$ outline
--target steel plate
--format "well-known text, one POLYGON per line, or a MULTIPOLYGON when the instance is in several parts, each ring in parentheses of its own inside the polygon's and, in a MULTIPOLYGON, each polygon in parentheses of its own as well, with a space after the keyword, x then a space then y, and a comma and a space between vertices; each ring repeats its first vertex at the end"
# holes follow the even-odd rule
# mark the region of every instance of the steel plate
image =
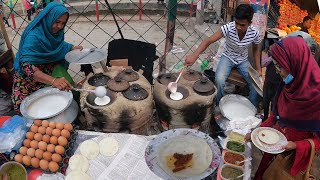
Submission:
POLYGON ((78 49, 71 51, 70 52, 66 54, 65 58, 69 63, 82 64, 91 64, 99 62, 104 60, 107 59, 107 53, 105 50, 94 48, 94 51, 92 52, 91 53, 90 49, 84 49, 81 51, 78 49))

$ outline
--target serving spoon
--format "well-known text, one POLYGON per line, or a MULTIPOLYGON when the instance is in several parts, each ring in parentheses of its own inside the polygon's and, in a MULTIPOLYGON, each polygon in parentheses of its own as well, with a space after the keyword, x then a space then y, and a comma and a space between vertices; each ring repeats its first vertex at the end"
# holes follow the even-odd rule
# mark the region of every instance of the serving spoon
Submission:
POLYGON ((235 162, 238 166, 239 165, 243 162, 250 161, 253 159, 251 157, 242 161, 237 161, 235 162))
POLYGON ((170 82, 167 87, 170 92, 172 93, 176 93, 177 91, 178 84, 177 83, 179 80, 182 74, 185 67, 184 66, 181 70, 181 72, 180 72, 178 77, 175 82, 170 82))

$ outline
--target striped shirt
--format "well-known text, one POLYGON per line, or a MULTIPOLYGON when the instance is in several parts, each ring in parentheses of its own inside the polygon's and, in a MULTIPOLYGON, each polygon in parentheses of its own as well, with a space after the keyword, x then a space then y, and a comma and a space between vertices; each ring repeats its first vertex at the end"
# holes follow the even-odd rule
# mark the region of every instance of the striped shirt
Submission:
POLYGON ((224 46, 224 50, 223 55, 230 59, 233 63, 238 64, 239 64, 247 60, 248 60, 248 50, 249 46, 252 42, 258 45, 261 41, 259 34, 259 32, 254 26, 250 25, 247 30, 246 34, 242 40, 239 40, 239 37, 236 28, 235 21, 233 21, 221 27, 221 30, 225 39, 226 39, 226 42, 224 46))

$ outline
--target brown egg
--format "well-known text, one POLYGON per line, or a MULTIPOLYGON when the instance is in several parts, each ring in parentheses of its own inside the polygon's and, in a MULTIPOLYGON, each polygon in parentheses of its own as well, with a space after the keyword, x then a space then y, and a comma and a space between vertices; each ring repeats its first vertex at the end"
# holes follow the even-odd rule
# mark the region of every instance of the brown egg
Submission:
POLYGON ((42 134, 38 133, 37 132, 34 136, 34 140, 39 141, 43 140, 42 139, 42 134))
POLYGON ((64 128, 64 124, 62 123, 56 123, 56 128, 62 130, 64 128))
POLYGON ((70 136, 70 132, 68 130, 64 129, 61 131, 61 136, 62 136, 68 139, 70 136))
POLYGON ((57 145, 58 143, 58 138, 55 136, 51 136, 50 139, 50 143, 54 145, 57 145))
POLYGON ((50 127, 54 129, 56 126, 55 122, 49 122, 49 127, 50 127))
POLYGON ((60 154, 53 154, 52 157, 52 161, 57 162, 57 163, 61 162, 62 158, 60 154))
POLYGON ((48 135, 43 135, 42 137, 42 141, 46 142, 47 143, 51 142, 50 141, 50 136, 48 135))
POLYGON ((23 142, 23 144, 24 146, 29 148, 30 146, 30 144, 31 140, 29 139, 25 139, 23 142))
POLYGON ((40 149, 44 151, 46 151, 47 147, 47 143, 43 141, 40 141, 38 145, 39 149, 40 149))
POLYGON ((14 159, 15 159, 16 162, 21 163, 23 162, 23 155, 21 154, 16 154, 14 159))
POLYGON ((35 125, 40 126, 42 125, 42 121, 40 120, 35 120, 34 123, 35 125))
POLYGON ((23 146, 23 148, 22 146, 19 150, 19 153, 23 155, 26 155, 27 153, 28 148, 23 146))
POLYGON ((58 139, 58 141, 59 145, 64 146, 66 146, 68 142, 66 138, 62 136, 61 135, 58 139))
POLYGON ((43 170, 47 170, 48 168, 48 161, 47 161, 43 159, 41 160, 40 161, 40 168, 43 170))
POLYGON ((47 149, 47 151, 51 152, 52 153, 53 153, 55 149, 55 145, 51 144, 48 144, 47 149))
POLYGON ((51 172, 57 172, 59 168, 59 165, 55 162, 51 161, 49 164, 49 168, 51 172))
POLYGON ((42 126, 41 125, 38 129, 38 133, 42 134, 43 136, 46 132, 46 128, 42 126))
POLYGON ((30 129, 31 132, 36 133, 38 132, 38 126, 34 125, 32 125, 30 129))
POLYGON ((39 168, 40 162, 41 161, 37 158, 34 157, 31 159, 31 163, 32 167, 37 168, 39 168))
POLYGON ((46 161, 50 161, 52 157, 52 153, 47 151, 43 153, 43 159, 48 160, 46 161))
POLYGON ((46 134, 51 136, 52 134, 53 128, 49 127, 47 127, 46 130, 46 134))
POLYGON ((33 148, 29 148, 27 151, 27 155, 31 157, 34 157, 35 155, 35 149, 33 148))
POLYGON ((43 157, 43 155, 44 151, 40 149, 37 149, 35 152, 35 157, 39 158, 40 159, 44 158, 43 157))
POLYGON ((70 123, 68 123, 64 125, 64 129, 69 130, 67 131, 71 131, 73 128, 73 127, 70 123))
POLYGON ((64 147, 63 147, 59 145, 58 144, 55 148, 55 152, 58 154, 62 155, 65 151, 64 147))
POLYGON ((30 140, 33 140, 34 138, 35 133, 31 132, 27 132, 26 134, 26 138, 30 140))
POLYGON ((34 140, 33 139, 30 143, 30 147, 36 149, 38 149, 38 141, 34 140))
POLYGON ((61 130, 57 129, 53 129, 52 134, 54 136, 59 137, 61 133, 61 130))
POLYGON ((47 127, 49 126, 49 121, 45 120, 42 121, 42 126, 46 128, 47 127))
POLYGON ((23 159, 23 164, 27 165, 25 166, 30 166, 31 164, 31 157, 26 155, 25 157, 24 155, 22 161, 23 159))

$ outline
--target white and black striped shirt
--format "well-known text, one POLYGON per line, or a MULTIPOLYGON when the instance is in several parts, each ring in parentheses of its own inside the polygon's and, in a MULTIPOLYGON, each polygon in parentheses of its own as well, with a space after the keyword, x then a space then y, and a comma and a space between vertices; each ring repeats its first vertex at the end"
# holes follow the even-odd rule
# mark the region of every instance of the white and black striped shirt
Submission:
POLYGON ((242 40, 240 42, 239 37, 236 28, 235 21, 233 21, 221 27, 221 30, 226 41, 223 54, 224 55, 231 60, 234 64, 239 64, 247 60, 248 60, 248 48, 251 43, 259 44, 261 41, 259 34, 259 32, 254 26, 250 25, 247 30, 246 34, 242 40))

